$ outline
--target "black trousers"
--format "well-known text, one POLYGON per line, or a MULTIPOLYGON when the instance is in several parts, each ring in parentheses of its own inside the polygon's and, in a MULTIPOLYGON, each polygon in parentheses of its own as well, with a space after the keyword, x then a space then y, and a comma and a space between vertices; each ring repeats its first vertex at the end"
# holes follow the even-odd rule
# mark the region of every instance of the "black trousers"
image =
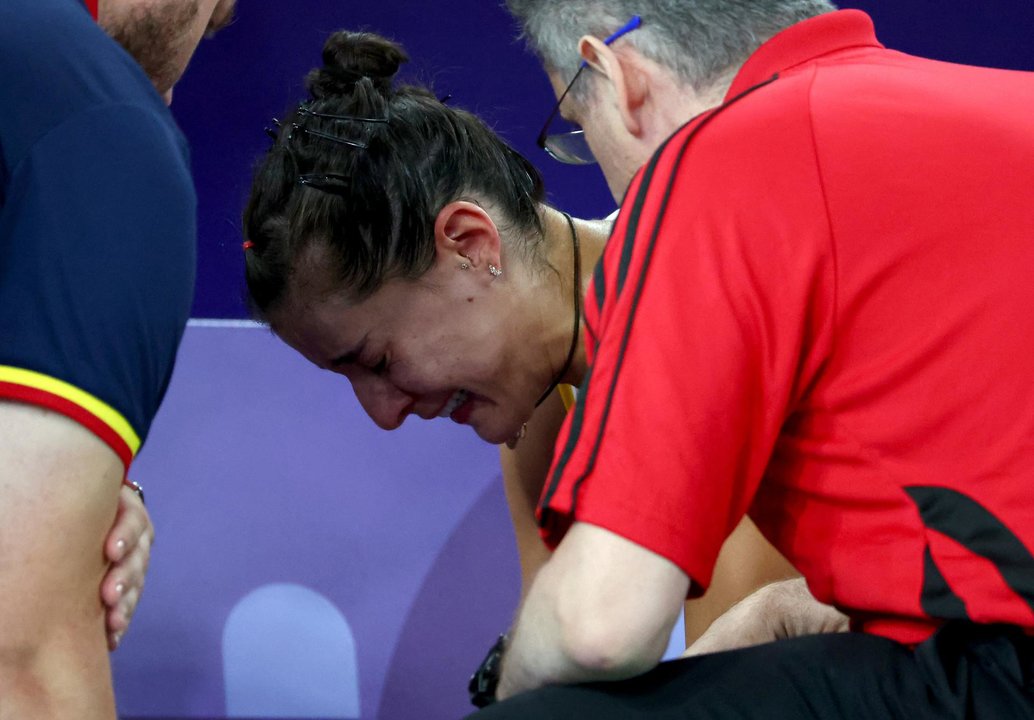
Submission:
POLYGON ((469 716, 473 720, 531 719, 544 720, 582 718, 597 720, 648 718, 655 719, 734 719, 741 720, 838 719, 977 720, 1034 719, 1034 641, 1012 627, 951 623, 914 650, 882 638, 854 633, 804 637, 735 651, 668 662, 639 677, 620 682, 550 687, 525 693, 469 716))

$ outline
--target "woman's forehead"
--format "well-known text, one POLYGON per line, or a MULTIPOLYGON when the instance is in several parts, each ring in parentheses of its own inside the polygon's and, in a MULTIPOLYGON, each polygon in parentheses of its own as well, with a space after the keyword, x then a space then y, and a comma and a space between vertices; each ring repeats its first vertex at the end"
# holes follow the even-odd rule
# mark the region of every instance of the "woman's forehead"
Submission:
POLYGON ((347 316, 344 312, 346 306, 334 296, 320 296, 297 292, 288 292, 284 299, 268 316, 271 330, 291 346, 314 361, 318 358, 324 359, 340 354, 339 347, 352 341, 348 336, 357 334, 355 330, 356 320, 347 316))

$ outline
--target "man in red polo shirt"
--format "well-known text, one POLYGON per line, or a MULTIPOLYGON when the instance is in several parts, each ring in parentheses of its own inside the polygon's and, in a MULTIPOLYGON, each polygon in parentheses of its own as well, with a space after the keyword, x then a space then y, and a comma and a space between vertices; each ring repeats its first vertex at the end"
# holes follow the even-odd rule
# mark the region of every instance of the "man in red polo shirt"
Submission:
MULTIPOLYGON (((579 124, 623 207, 586 301, 590 372, 560 440, 539 510, 543 535, 555 552, 530 591, 502 662, 501 699, 484 717, 637 717, 663 711, 665 717, 1032 717, 1034 710, 1034 492, 1034 282, 1034 131, 1034 75, 933 62, 886 50, 863 12, 836 10, 823 0, 682 3, 614 0, 508 0, 552 77, 564 116, 579 124), (788 640, 656 666, 683 597, 705 592, 720 545, 745 512, 803 574, 814 597, 848 615, 853 632, 788 640), (563 98, 579 59, 587 63, 563 98), (610 35, 635 13, 623 36, 610 35)), ((587 150, 544 131, 542 143, 558 157, 589 159, 587 150)))

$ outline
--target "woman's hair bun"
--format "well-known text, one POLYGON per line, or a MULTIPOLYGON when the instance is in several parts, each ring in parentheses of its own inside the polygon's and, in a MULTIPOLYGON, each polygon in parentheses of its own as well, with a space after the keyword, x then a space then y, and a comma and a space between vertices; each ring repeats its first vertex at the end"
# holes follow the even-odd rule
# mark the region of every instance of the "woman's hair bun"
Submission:
POLYGON ((401 46, 377 34, 366 32, 353 32, 341 30, 331 35, 324 45, 322 56, 324 67, 311 71, 306 80, 306 87, 315 99, 351 93, 356 83, 363 78, 368 78, 376 89, 384 95, 390 92, 393 79, 401 64, 409 59, 401 46))

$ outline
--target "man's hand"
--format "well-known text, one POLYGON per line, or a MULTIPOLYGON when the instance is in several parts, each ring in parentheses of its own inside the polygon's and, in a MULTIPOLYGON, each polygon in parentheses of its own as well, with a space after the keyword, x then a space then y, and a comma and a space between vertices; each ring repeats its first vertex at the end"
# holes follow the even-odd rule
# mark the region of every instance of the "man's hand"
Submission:
POLYGON ((833 607, 820 603, 811 594, 803 578, 797 578, 767 585, 735 605, 715 621, 701 637, 686 650, 683 657, 726 651, 771 642, 776 640, 825 633, 844 632, 848 630, 848 618, 833 607))
POLYGON ((130 488, 124 485, 120 490, 118 512, 114 524, 105 541, 105 556, 111 564, 102 582, 101 597, 105 606, 106 627, 109 650, 114 651, 118 646, 129 624, 140 598, 150 558, 150 552, 154 537, 154 529, 147 511, 140 497, 130 488))

